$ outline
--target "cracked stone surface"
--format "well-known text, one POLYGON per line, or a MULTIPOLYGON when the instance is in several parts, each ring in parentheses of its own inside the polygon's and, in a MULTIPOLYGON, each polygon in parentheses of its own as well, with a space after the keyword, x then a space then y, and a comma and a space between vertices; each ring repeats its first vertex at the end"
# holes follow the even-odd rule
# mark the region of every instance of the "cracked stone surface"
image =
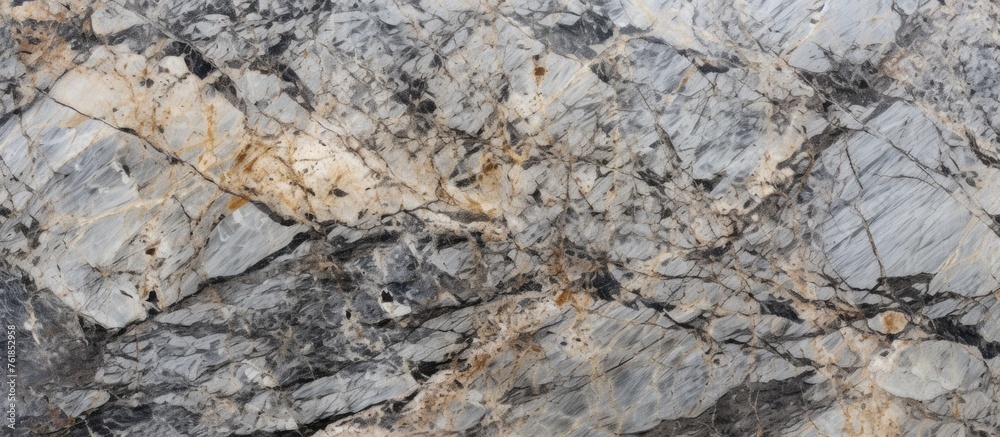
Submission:
POLYGON ((0 4, 0 324, 14 334, 16 393, 13 435, 98 436, 347 436, 450 435, 515 436, 1000 436, 1000 27, 1000 5, 986 0, 737 0, 281 1, 17 0, 0 4))

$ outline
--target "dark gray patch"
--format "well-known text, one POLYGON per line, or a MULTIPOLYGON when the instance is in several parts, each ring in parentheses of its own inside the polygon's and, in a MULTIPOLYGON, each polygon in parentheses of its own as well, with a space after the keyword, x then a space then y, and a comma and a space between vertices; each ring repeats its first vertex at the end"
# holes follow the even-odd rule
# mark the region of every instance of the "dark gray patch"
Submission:
POLYGON ((724 73, 729 71, 729 67, 718 65, 706 64, 702 64, 697 67, 698 71, 704 74, 713 74, 724 73))
POLYGON ((376 299, 367 293, 360 292, 353 295, 350 302, 350 308, 355 318, 362 323, 367 324, 377 324, 387 319, 385 312, 381 307, 376 299))
POLYGON ((570 25, 558 24, 551 28, 538 29, 539 39, 547 44, 551 51, 564 56, 574 56, 586 59, 594 58, 597 54, 590 46, 601 44, 610 38, 614 33, 614 25, 609 18, 591 11, 585 11, 576 22, 570 25))
POLYGON ((768 300, 761 303, 764 313, 773 315, 787 319, 796 323, 802 323, 803 321, 791 305, 787 303, 775 300, 768 300))
POLYGON ((131 51, 140 55, 147 48, 155 33, 151 25, 136 25, 116 33, 106 36, 107 45, 116 45, 126 43, 131 51))
POLYGON ((592 279, 590 284, 597 297, 603 300, 612 300, 620 293, 621 285, 619 282, 606 267, 596 274, 592 279))
POLYGON ((808 373, 785 381, 774 381, 766 383, 748 383, 730 390, 711 407, 697 417, 665 421, 648 431, 636 435, 647 437, 663 437, 674 436, 697 437, 773 435, 775 431, 783 429, 785 425, 818 406, 817 402, 805 396, 810 386, 805 382, 808 373))
POLYGON ((602 82, 609 83, 616 77, 617 77, 617 73, 614 66, 610 63, 606 61, 602 61, 591 65, 590 69, 602 82))
POLYGON ((929 321, 928 325, 931 331, 940 338, 946 340, 976 347, 979 349, 984 359, 990 359, 1000 355, 1000 342, 988 341, 981 336, 975 326, 965 325, 952 318, 940 318, 929 321))
POLYGON ((703 190, 707 192, 712 192, 722 179, 722 175, 717 175, 711 179, 695 179, 694 181, 695 185, 699 187, 703 190))
POLYGON ((557 25, 561 30, 581 43, 587 45, 593 45, 602 43, 610 38, 613 34, 614 26, 611 20, 607 17, 588 10, 581 15, 579 20, 570 25, 557 25))
POLYGON ((201 52, 189 44, 181 41, 172 41, 164 50, 164 54, 168 56, 181 56, 184 60, 186 65, 191 72, 201 79, 207 77, 211 72, 215 70, 215 66, 204 57, 201 52))
POLYGON ((892 82, 890 78, 876 76, 877 70, 868 61, 860 65, 856 65, 845 62, 835 62, 830 71, 822 73, 815 73, 804 71, 799 72, 800 76, 810 83, 826 99, 844 106, 855 105, 869 106, 880 101, 885 101, 882 91, 886 90, 892 82))
POLYGON ((221 75, 210 85, 228 101, 242 112, 246 112, 246 103, 240 97, 235 83, 226 75, 221 75))

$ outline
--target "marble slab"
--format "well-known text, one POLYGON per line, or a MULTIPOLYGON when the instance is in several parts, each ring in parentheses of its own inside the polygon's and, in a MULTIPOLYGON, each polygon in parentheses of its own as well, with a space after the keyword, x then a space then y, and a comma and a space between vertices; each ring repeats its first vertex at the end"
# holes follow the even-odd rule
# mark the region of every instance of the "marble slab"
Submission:
POLYGON ((380 0, 14 0, 0 4, 0 322, 9 336, 2 390, 3 430, 10 435, 109 436, 812 436, 1000 436, 1000 195, 1000 5, 986 0, 419 0, 403 2, 380 0))

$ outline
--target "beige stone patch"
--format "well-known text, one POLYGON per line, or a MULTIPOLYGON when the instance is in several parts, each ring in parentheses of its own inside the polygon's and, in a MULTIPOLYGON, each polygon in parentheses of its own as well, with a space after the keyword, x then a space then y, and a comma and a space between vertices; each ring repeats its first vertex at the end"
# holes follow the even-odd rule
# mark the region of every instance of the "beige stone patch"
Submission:
POLYGON ((53 99, 88 116, 102 120, 118 128, 130 129, 161 151, 188 163, 225 190, 266 204, 280 214, 303 222, 336 220, 350 225, 368 217, 394 213, 405 208, 415 208, 433 199, 431 188, 420 195, 412 187, 399 183, 372 168, 390 166, 373 162, 376 158, 348 149, 346 145, 320 139, 318 124, 306 125, 307 132, 290 125, 266 134, 248 128, 246 117, 228 101, 188 71, 181 57, 168 57, 156 61, 112 48, 97 48, 82 68, 68 72, 54 87, 50 94, 53 99))
POLYGON ((896 334, 902 331, 906 328, 908 322, 906 316, 900 312, 896 311, 888 311, 883 313, 879 314, 868 320, 868 326, 875 331, 885 334, 896 334))

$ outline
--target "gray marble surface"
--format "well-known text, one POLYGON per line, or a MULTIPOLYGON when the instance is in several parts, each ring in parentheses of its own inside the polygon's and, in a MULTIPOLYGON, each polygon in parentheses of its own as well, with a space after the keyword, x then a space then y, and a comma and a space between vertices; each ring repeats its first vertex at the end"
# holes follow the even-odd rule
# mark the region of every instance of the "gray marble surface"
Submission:
POLYGON ((1000 436, 1000 209, 1000 5, 986 0, 593 0, 271 1, 15 0, 0 5, 0 323, 8 330, 8 380, 15 380, 14 413, 4 416, 4 431, 18 436, 358 436, 433 435, 534 436, 1000 436))

